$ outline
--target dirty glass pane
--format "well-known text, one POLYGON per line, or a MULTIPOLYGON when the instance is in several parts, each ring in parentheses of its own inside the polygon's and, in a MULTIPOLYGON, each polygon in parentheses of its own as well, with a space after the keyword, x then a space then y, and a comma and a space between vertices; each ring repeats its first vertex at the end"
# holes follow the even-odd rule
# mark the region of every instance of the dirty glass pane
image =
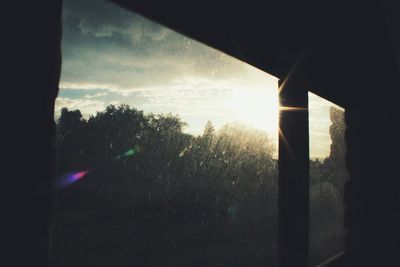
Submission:
POLYGON ((310 138, 310 266, 315 266, 319 264, 342 251, 344 248, 344 237, 345 233, 344 222, 344 189, 348 176, 345 166, 345 155, 346 149, 344 139, 344 132, 345 128, 344 117, 344 109, 314 94, 309 93, 309 116, 310 138))
POLYGON ((55 116, 57 127, 58 168, 55 187, 57 199, 55 204, 50 262, 54 266, 276 266, 277 250, 277 148, 278 93, 276 78, 204 45, 105 1, 64 0, 62 49, 63 59, 60 92, 56 101, 55 116))

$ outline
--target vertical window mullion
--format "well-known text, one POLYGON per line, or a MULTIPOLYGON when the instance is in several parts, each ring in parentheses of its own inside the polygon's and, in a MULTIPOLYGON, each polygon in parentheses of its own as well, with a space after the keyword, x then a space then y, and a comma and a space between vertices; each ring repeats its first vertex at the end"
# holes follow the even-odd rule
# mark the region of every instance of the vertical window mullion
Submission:
POLYGON ((280 83, 280 99, 281 107, 280 111, 279 132, 279 267, 285 267, 299 266, 304 267, 308 266, 309 220, 309 137, 308 114, 308 91, 307 68, 304 55, 302 57, 285 80, 280 83))

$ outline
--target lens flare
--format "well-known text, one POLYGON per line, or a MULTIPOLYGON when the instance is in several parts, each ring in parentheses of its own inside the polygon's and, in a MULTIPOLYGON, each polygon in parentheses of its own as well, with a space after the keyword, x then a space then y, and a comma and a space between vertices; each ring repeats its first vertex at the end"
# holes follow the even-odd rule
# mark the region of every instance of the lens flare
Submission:
POLYGON ((93 170, 86 170, 82 171, 76 172, 71 172, 63 175, 58 178, 57 181, 57 186, 60 188, 62 188, 72 184, 86 176, 86 175, 92 171, 93 170))
POLYGON ((134 149, 130 149, 123 154, 124 157, 133 156, 135 153, 136 155, 136 150, 134 149))
POLYGON ((133 156, 139 153, 141 150, 140 146, 136 145, 135 147, 128 150, 124 153, 116 157, 116 159, 121 159, 121 158, 133 156))
POLYGON ((286 106, 282 106, 278 109, 281 111, 308 111, 308 108, 300 107, 292 107, 286 106))

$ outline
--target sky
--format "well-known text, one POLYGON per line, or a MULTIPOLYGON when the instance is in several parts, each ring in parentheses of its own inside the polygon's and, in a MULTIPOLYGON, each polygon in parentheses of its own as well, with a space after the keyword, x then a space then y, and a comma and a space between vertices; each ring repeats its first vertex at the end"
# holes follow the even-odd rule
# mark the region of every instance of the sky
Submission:
MULTIPOLYGON (((125 104, 148 113, 169 113, 177 114, 189 125, 184 131, 196 135, 201 134, 207 121, 211 120, 217 130, 227 123, 238 122, 266 131, 272 142, 278 144, 278 79, 245 63, 138 15, 103 0, 64 0, 63 14, 62 69, 59 94, 56 101, 55 116, 59 117, 61 108, 80 109, 85 118, 105 109, 108 104, 116 105, 125 104)), ((329 107, 333 104, 309 93, 310 131, 310 156, 322 158, 328 156, 331 142, 329 134, 329 107)))

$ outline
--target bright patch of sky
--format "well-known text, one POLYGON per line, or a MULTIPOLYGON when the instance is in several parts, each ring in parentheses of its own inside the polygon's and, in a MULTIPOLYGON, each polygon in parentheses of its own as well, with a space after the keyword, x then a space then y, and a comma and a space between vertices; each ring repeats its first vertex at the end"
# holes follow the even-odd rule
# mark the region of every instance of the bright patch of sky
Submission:
MULTIPOLYGON (((85 118, 105 109, 107 105, 127 104, 144 112, 177 114, 189 125, 185 131, 196 135, 201 134, 207 121, 211 120, 217 129, 228 123, 239 122, 266 131, 273 142, 278 144, 278 79, 247 64, 153 22, 139 15, 123 9, 109 2, 92 0, 64 0, 63 17, 63 36, 62 45, 63 61, 59 95, 56 101, 56 119, 60 114, 61 108, 80 109, 85 118)), ((329 155, 330 144, 329 129, 329 102, 319 102, 310 95, 310 114, 316 114, 314 119, 310 120, 310 132, 318 141, 315 149, 311 147, 311 155, 315 157, 324 157, 329 155)))
POLYGON ((314 94, 309 92, 308 96, 309 106, 309 131, 310 139, 309 137, 310 147, 310 158, 318 158, 322 159, 329 155, 331 142, 330 131, 331 122, 330 117, 330 108, 334 107, 343 111, 344 109, 314 94))

